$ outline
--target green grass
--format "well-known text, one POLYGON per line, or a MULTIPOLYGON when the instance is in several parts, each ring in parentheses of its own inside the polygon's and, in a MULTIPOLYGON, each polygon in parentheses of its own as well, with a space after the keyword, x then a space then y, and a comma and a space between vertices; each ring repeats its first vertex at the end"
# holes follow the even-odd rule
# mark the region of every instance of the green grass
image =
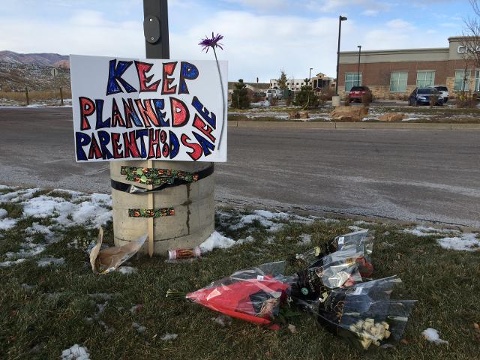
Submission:
MULTIPOLYGON (((480 336, 473 324, 480 322, 480 306, 478 300, 480 289, 478 253, 446 250, 437 245, 435 236, 420 237, 403 232, 405 225, 377 222, 359 223, 352 219, 325 220, 319 218, 312 222, 303 223, 289 219, 273 221, 283 225, 278 231, 269 231, 258 221, 239 227, 240 220, 251 210, 217 209, 216 230, 231 238, 252 240, 225 250, 215 250, 196 260, 177 263, 167 263, 165 257, 134 256, 127 264, 138 270, 128 275, 117 272, 99 276, 92 273, 86 249, 90 242, 96 240, 97 230, 80 226, 59 230, 55 234, 56 241, 47 246, 43 253, 15 265, 0 268, 0 359, 59 359, 63 350, 77 343, 87 348, 91 359, 359 359, 477 359, 480 336), (236 271, 271 261, 285 260, 327 242, 336 236, 350 231, 354 224, 375 232, 373 259, 375 268, 374 279, 398 275, 404 283, 394 289, 391 299, 418 299, 404 334, 404 340, 393 348, 383 349, 372 347, 367 355, 318 325, 314 317, 304 312, 290 321, 297 328, 294 333, 285 328, 275 332, 234 318, 226 327, 214 321, 219 314, 191 302, 166 298, 167 289, 189 292, 203 287, 236 271), (437 345, 422 338, 422 331, 430 327, 439 330, 441 338, 448 341, 449 345, 437 345), (64 264, 38 267, 37 260, 45 257, 64 258, 64 264), (312 243, 305 245, 301 240, 308 233, 312 243), (176 339, 166 340, 164 335, 175 334, 176 339)), ((0 262, 7 260, 6 253, 21 247, 26 238, 25 229, 32 224, 32 219, 23 219, 11 230, 0 230, 0 262)), ((112 246, 112 227, 110 223, 105 230, 105 242, 112 246)), ((42 234, 35 234, 35 244, 42 241, 42 234)), ((13 207, 7 212, 18 215, 18 209, 13 207)), ((296 269, 287 266, 287 274, 296 269)))

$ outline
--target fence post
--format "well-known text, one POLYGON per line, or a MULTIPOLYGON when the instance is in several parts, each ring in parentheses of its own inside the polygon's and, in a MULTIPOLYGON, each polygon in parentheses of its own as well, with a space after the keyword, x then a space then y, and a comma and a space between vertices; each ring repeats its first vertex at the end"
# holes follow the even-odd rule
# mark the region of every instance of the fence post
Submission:
POLYGON ((65 105, 64 104, 63 94, 62 87, 59 88, 61 101, 61 106, 65 105))

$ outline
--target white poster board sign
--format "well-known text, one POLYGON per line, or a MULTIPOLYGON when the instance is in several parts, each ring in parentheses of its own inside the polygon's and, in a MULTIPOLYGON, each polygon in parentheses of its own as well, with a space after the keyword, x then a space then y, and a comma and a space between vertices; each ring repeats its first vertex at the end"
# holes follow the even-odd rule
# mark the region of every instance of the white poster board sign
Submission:
POLYGON ((227 136, 227 61, 186 61, 166 59, 122 59, 106 57, 70 55, 74 135, 76 162, 127 160, 195 161, 226 162, 227 136))

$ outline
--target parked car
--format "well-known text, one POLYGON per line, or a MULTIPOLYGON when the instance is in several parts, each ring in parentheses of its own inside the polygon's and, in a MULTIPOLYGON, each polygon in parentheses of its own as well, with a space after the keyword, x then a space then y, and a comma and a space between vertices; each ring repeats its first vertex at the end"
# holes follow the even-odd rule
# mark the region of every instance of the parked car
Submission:
POLYGON ((444 103, 448 103, 447 102, 449 98, 449 92, 447 87, 442 85, 435 85, 437 86, 433 86, 433 88, 437 89, 441 94, 444 100, 444 103))
POLYGON ((279 89, 269 89, 266 92, 266 94, 267 100, 270 96, 274 99, 282 99, 283 95, 281 90, 279 89))
POLYGON ((371 90, 366 86, 353 86, 350 90, 348 94, 348 98, 349 102, 363 102, 364 98, 365 100, 368 95, 370 102, 373 99, 371 90))
POLYGON ((444 100, 441 93, 436 89, 432 87, 428 87, 424 88, 417 88, 410 94, 408 102, 410 106, 422 105, 430 105, 431 101, 435 101, 434 105, 442 106, 444 104, 444 100))
POLYGON ((253 93, 253 97, 256 98, 265 98, 267 96, 265 92, 261 91, 257 91, 253 93))

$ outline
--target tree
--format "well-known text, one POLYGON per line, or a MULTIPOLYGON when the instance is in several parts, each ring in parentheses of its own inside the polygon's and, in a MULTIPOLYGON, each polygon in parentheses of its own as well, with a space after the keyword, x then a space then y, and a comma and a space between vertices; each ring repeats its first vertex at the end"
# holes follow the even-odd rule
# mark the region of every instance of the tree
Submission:
POLYGON ((479 0, 469 0, 470 3, 477 17, 477 18, 471 18, 464 20, 466 28, 463 32, 463 38, 461 42, 462 50, 462 57, 465 61, 465 69, 468 69, 469 65, 474 68, 476 67, 480 67, 480 21, 478 17, 480 17, 480 7, 479 0))
POLYGON ((284 70, 281 70, 281 74, 279 79, 277 80, 279 88, 284 91, 288 89, 287 84, 287 76, 284 70))
POLYGON ((304 109, 309 108, 318 107, 319 103, 319 98, 315 95, 314 91, 309 83, 311 79, 305 79, 305 85, 302 86, 300 92, 296 95, 294 103, 294 105, 300 106, 304 109))
POLYGON ((243 81, 243 79, 239 79, 237 83, 235 83, 235 89, 233 90, 232 99, 232 107, 234 108, 241 109, 245 109, 250 107, 250 100, 248 96, 248 92, 245 84, 243 81))
POLYGON ((279 79, 277 80, 279 88, 280 89, 281 89, 283 94, 282 95, 286 102, 287 107, 288 106, 290 105, 292 101, 292 97, 291 93, 288 88, 287 83, 287 76, 284 70, 281 70, 281 74, 279 79))
MULTIPOLYGON (((463 76, 461 88, 461 93, 457 100, 457 106, 461 107, 470 106, 473 104, 476 106, 476 100, 473 98, 471 93, 466 93, 470 88, 470 81, 469 72, 473 69, 480 67, 480 5, 479 0, 469 0, 473 10, 477 17, 464 20, 466 28, 463 32, 463 37, 461 41, 461 57, 463 58, 464 62, 463 76)), ((474 91, 479 91, 475 87, 474 91)))
POLYGON ((477 17, 475 18, 470 18, 464 21, 466 26, 464 33, 463 31, 464 38, 462 42, 465 58, 473 63, 474 67, 480 67, 480 19, 479 21, 480 13, 480 0, 469 0, 470 3, 477 17))

